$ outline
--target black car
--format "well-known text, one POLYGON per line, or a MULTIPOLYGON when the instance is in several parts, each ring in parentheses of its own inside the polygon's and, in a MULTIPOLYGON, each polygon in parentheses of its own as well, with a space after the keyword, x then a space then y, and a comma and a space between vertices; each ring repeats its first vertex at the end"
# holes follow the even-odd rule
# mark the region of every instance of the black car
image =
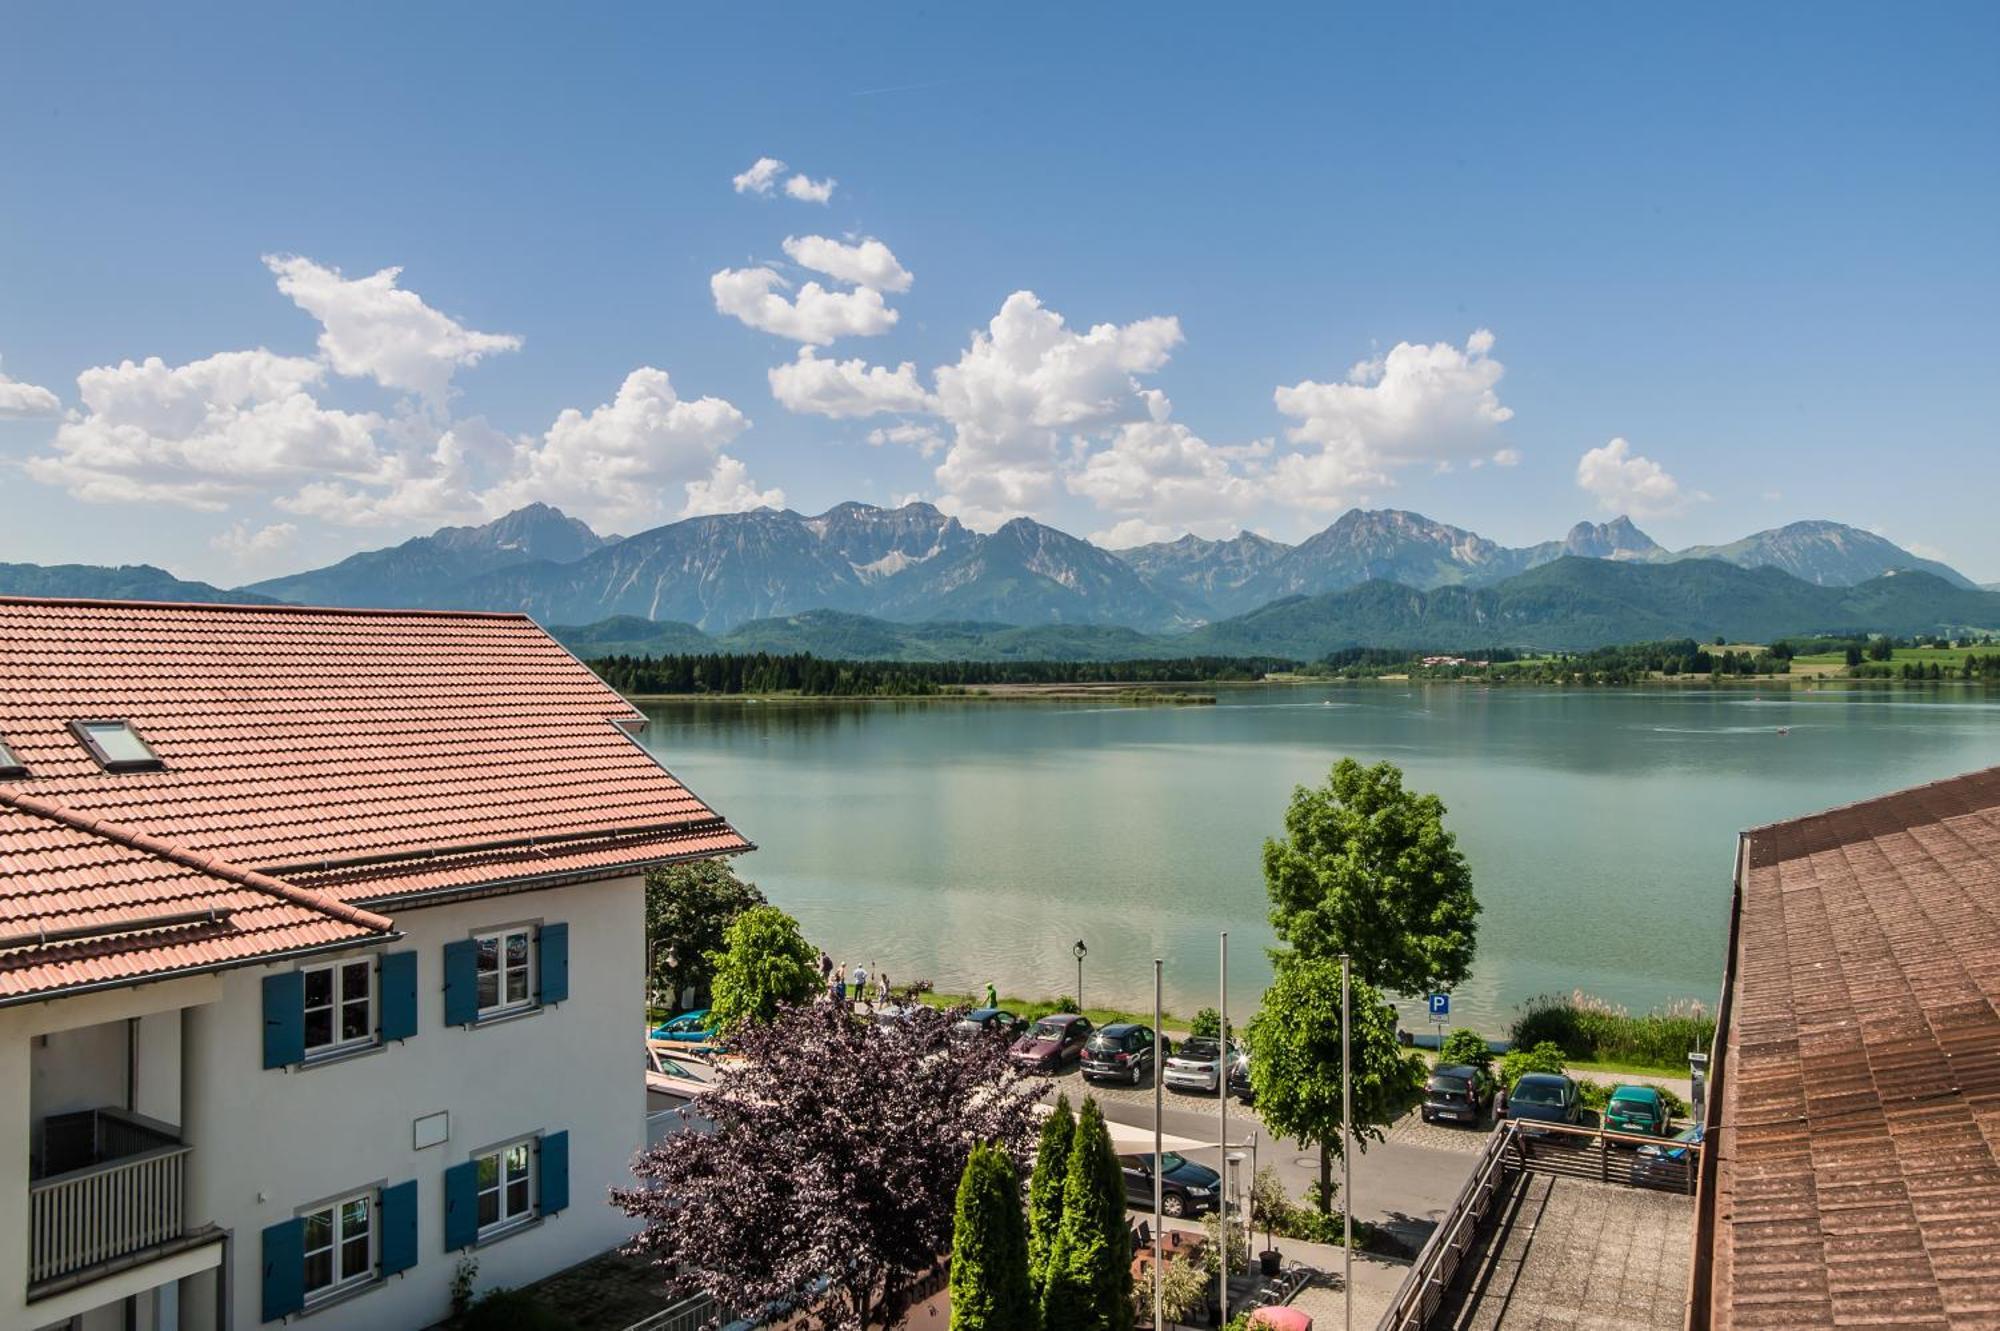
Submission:
POLYGON ((1427 1082, 1424 1102, 1420 1111, 1424 1122, 1445 1120, 1478 1126, 1491 1104, 1492 1087, 1485 1073, 1470 1065, 1440 1064, 1432 1072, 1427 1082))
MULTIPOLYGON (((1177 1218, 1197 1216, 1216 1209, 1219 1197, 1220 1176, 1215 1169, 1187 1160, 1176 1152, 1166 1152, 1161 1158, 1164 1166, 1160 1173, 1161 1211, 1165 1216, 1177 1218)), ((1148 1153, 1119 1156, 1129 1207, 1151 1211, 1154 1197, 1153 1155, 1148 1153)))
POLYGON ((954 1038, 965 1039, 984 1034, 1012 1041, 1028 1028, 1027 1021, 1004 1009, 988 1007, 972 1008, 955 1025, 952 1032, 954 1038))
POLYGON ((1136 1023, 1120 1022, 1101 1027, 1088 1040, 1081 1059, 1081 1073, 1086 1080, 1121 1080, 1137 1087, 1154 1067, 1154 1033, 1151 1028, 1136 1023))
POLYGON ((1231 1064, 1228 1077, 1228 1087, 1230 1092, 1246 1104, 1251 1104, 1254 1100, 1254 1090, 1251 1077, 1249 1051, 1239 1051, 1231 1064))

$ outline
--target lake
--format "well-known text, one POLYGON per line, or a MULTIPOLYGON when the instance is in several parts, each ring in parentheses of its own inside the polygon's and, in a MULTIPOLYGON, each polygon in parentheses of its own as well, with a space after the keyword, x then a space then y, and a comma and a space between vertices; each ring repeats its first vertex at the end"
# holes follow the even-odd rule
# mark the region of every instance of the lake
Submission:
POLYGON ((2000 762, 2000 696, 1961 689, 1490 689, 1452 684, 1225 687, 1216 706, 1123 706, 1086 702, 648 702, 645 741, 671 769, 760 846, 737 865, 841 962, 886 968, 895 983, 923 975, 943 990, 1055 995, 1075 989, 1074 941, 1086 941, 1085 1000, 1149 1007, 1152 958, 1164 957, 1168 1009, 1185 1014, 1216 1000, 1218 931, 1231 931, 1231 1007, 1248 1015, 1269 975, 1260 845, 1278 830, 1292 787, 1320 781, 1340 756, 1397 762, 1414 788, 1440 793, 1484 906, 1474 975, 1454 994, 1454 1019, 1499 1035, 1522 999, 1582 988, 1639 1011, 1681 997, 1713 1004, 1719 990, 1737 830, 2000 762))

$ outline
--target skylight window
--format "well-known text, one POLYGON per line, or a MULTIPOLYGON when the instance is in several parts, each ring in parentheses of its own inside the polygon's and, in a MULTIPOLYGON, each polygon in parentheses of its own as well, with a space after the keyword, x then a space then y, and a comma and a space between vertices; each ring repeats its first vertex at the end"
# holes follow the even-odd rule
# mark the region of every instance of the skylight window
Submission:
POLYGON ((72 730, 106 770, 115 772, 157 770, 162 766, 159 759, 127 720, 82 720, 70 723, 72 730))
POLYGON ((0 738, 0 779, 23 777, 27 775, 26 769, 4 740, 0 738))

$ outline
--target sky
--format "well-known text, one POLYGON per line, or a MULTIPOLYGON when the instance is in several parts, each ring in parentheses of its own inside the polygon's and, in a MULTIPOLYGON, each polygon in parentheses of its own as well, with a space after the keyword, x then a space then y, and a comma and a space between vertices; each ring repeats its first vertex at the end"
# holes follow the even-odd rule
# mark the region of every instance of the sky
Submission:
POLYGON ((1667 546, 1722 541, 1805 517, 1852 522, 1987 581, 2000 579, 2000 76, 2000 6, 1707 6, 889 7, 403 5, 179 6, 17 5, 0 58, 0 561, 147 563, 231 586, 542 501, 622 534, 702 512, 926 499, 984 530, 1023 514, 1112 545, 1246 528, 1298 540, 1353 506, 1410 508, 1515 545, 1626 512, 1667 546))

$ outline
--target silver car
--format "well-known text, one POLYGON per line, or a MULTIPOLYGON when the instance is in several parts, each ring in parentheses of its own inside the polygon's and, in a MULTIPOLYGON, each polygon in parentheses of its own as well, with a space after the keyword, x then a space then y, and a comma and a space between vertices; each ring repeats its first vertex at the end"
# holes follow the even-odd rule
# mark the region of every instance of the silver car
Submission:
MULTIPOLYGON (((1210 1037, 1191 1037, 1178 1046, 1166 1061, 1163 1081, 1168 1088, 1214 1094, 1221 1086, 1222 1050, 1220 1040, 1210 1037)), ((1232 1042, 1228 1052, 1232 1062, 1240 1053, 1240 1047, 1232 1042)))

